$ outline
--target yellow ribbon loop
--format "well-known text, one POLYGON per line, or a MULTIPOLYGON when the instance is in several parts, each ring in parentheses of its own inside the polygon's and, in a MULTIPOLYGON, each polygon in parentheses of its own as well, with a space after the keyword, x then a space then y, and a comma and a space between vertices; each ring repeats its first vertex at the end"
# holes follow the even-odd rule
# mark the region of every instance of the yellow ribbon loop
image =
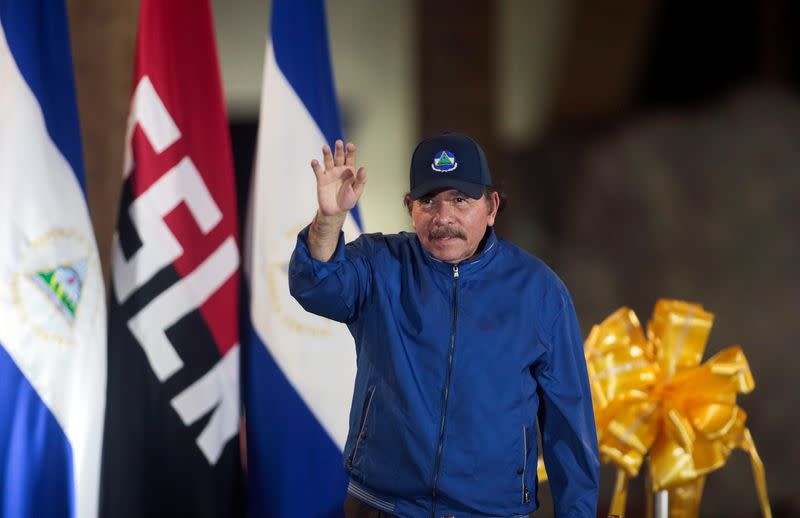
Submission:
POLYGON ((670 490, 671 517, 697 517, 706 474, 723 466, 734 448, 744 449, 750 456, 763 516, 771 517, 763 466, 745 424, 747 414, 736 404, 737 394, 752 392, 754 383, 745 355, 739 346, 728 347, 701 365, 707 339, 713 323, 713 315, 697 304, 663 299, 657 303, 645 335, 635 314, 629 308, 621 308, 592 330, 585 344, 585 353, 593 400, 601 461, 617 465, 618 474, 612 505, 612 514, 623 516, 628 479, 637 476, 645 457, 649 457, 649 473, 652 491, 670 490))

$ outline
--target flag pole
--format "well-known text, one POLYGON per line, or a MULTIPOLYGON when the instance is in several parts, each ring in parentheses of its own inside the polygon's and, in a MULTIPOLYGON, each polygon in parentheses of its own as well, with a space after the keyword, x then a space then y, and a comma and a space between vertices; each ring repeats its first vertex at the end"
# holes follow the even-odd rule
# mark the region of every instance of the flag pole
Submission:
POLYGON ((654 494, 654 514, 655 518, 669 518, 669 495, 667 490, 660 490, 654 494))

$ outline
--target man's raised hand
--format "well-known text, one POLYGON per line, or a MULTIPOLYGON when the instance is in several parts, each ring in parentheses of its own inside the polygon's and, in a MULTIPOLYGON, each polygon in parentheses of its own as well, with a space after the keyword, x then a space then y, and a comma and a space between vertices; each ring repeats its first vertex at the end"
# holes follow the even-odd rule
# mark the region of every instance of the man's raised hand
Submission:
POLYGON ((332 154, 330 148, 326 145, 322 147, 324 167, 316 160, 312 160, 311 165, 316 177, 318 202, 320 214, 324 216, 344 216, 349 210, 353 208, 363 192, 366 181, 366 171, 364 167, 356 168, 356 146, 351 142, 347 144, 346 149, 342 140, 336 140, 334 153, 332 154))

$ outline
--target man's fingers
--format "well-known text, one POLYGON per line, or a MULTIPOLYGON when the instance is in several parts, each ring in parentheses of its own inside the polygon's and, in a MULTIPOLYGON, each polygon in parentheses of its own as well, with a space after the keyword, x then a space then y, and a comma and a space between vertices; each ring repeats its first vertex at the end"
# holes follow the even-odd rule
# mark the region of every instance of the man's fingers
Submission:
POLYGON ((324 165, 326 170, 331 170, 334 166, 334 160, 330 148, 326 143, 322 148, 324 165))
POLYGON ((314 173, 317 178, 321 178, 319 177, 324 173, 324 169, 316 159, 315 159, 311 161, 311 166, 314 173))
POLYGON ((365 167, 360 167, 357 172, 356 175, 356 183, 361 184, 365 184, 367 179, 367 176, 365 167))
POLYGON ((344 145, 342 140, 338 139, 335 141, 334 162, 334 166, 340 166, 344 165, 345 158, 344 145))
POLYGON ((357 196, 360 197, 363 192, 366 182, 366 168, 362 167, 358 169, 358 170, 355 176, 352 188, 357 196))
POLYGON ((352 167, 355 167, 356 163, 356 146, 352 142, 348 142, 346 146, 345 165, 352 167))

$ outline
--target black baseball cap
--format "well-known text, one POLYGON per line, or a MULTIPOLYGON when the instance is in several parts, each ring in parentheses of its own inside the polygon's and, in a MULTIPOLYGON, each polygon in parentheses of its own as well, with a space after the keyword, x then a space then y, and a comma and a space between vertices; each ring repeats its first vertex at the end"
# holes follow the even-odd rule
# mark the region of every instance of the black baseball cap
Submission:
POLYGON ((445 133, 423 140, 418 144, 412 156, 410 170, 410 195, 412 199, 417 199, 427 194, 444 189, 457 189, 471 198, 478 199, 482 197, 486 186, 491 185, 491 178, 485 154, 479 145, 470 137, 457 133, 445 133))

